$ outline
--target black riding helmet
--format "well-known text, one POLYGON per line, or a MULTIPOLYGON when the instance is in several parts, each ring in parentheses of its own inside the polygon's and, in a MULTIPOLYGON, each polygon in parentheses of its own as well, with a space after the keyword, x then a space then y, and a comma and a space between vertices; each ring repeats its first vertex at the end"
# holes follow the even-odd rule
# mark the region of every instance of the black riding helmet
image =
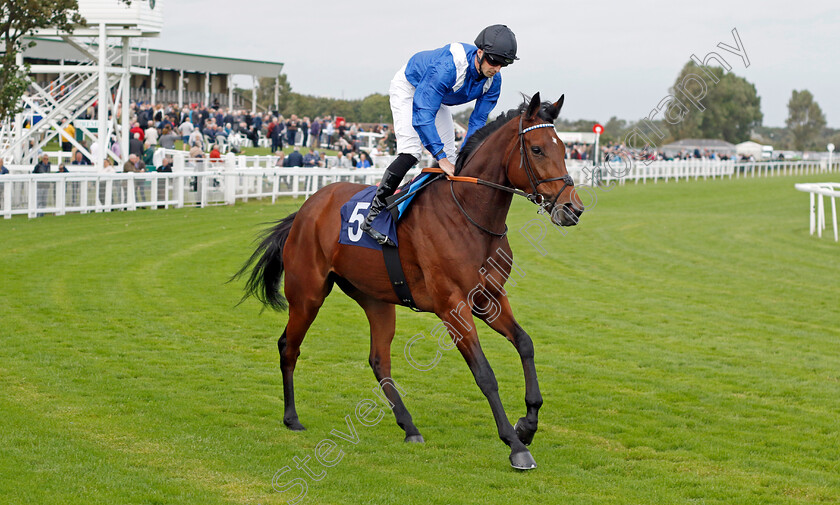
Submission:
POLYGON ((517 42, 514 34, 506 25, 491 25, 482 30, 475 40, 476 47, 483 50, 487 54, 494 56, 496 60, 502 61, 507 65, 518 59, 516 55, 517 49, 517 42))

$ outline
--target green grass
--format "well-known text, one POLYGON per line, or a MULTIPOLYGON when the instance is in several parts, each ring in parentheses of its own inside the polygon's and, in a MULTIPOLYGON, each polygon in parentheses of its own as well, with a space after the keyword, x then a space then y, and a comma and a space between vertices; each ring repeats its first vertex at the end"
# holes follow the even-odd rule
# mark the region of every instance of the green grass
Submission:
MULTIPOLYGON (((402 348, 413 334, 432 329, 435 319, 399 308, 393 377, 407 390, 406 403, 427 443, 407 445, 390 415, 373 428, 355 424, 360 440, 356 446, 329 434, 332 429, 346 430, 344 419, 376 384, 368 365, 368 327, 360 308, 337 290, 330 296, 304 342, 296 376, 298 411, 308 431, 293 434, 282 426, 282 389, 276 345, 286 314, 263 313, 252 299, 236 308, 242 283, 224 284, 250 252, 261 223, 284 216, 302 201, 254 202, 228 207, 14 219, 0 222, 0 495, 3 503, 278 504, 295 495, 272 490, 272 476, 287 464, 292 469, 279 483, 303 476, 310 486, 304 504, 500 503, 625 504, 792 504, 840 502, 840 430, 840 304, 840 245, 808 235, 807 195, 793 190, 794 182, 823 180, 826 176, 636 185, 597 192, 597 202, 565 237, 551 231, 542 257, 516 230, 535 216, 533 206, 517 201, 509 218, 514 253, 525 274, 509 292, 518 321, 533 336, 544 404, 532 451, 540 467, 526 474, 511 470, 507 448, 498 440, 489 408, 459 354, 449 350, 435 369, 422 373, 406 364, 402 348), (318 482, 306 478, 292 460, 309 456, 326 437, 337 441, 345 456, 318 482)), ((483 347, 495 371, 510 420, 524 414, 522 369, 513 347, 489 329, 480 326, 483 347)), ((413 350, 422 357, 435 352, 429 338, 413 350)))

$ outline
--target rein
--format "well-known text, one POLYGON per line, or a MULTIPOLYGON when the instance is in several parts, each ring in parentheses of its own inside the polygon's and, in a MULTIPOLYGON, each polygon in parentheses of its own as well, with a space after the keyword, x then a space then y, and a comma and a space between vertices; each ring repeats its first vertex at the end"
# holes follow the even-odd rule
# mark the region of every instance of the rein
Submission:
MULTIPOLYGON (((468 220, 472 224, 486 233, 496 237, 504 237, 509 230, 505 223, 505 230, 501 233, 492 231, 482 226, 469 216, 455 195, 454 182, 466 182, 485 186, 524 197, 540 207, 540 211, 553 207, 557 200, 566 188, 574 186, 574 182, 570 175, 545 179, 538 179, 532 167, 525 148, 524 134, 536 129, 555 126, 551 123, 542 123, 523 129, 522 127, 523 117, 521 114, 519 120, 520 168, 524 168, 532 187, 532 194, 518 189, 498 184, 475 177, 463 176, 446 176, 450 183, 452 197, 460 211, 468 220), (564 184, 547 205, 544 198, 536 189, 539 185, 561 179, 564 184)), ((422 173, 446 174, 442 169, 435 167, 423 168, 422 173)))
MULTIPOLYGON (((464 182, 487 186, 492 188, 510 193, 527 198, 531 202, 536 203, 534 195, 520 190, 474 177, 464 176, 447 176, 445 178, 451 182, 464 182)), ((421 173, 425 173, 446 174, 442 169, 435 167, 430 167, 422 169, 421 173)))

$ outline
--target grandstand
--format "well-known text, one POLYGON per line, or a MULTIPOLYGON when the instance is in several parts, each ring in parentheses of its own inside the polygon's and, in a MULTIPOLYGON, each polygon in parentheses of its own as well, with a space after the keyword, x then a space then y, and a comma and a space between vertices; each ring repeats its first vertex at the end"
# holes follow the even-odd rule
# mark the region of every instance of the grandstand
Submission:
MULTIPOLYGON (((67 140, 99 169, 104 166, 105 148, 93 153, 93 146, 103 146, 108 138, 115 137, 123 153, 128 152, 129 106, 131 101, 156 103, 162 101, 179 104, 194 103, 236 105, 232 82, 233 75, 250 75, 255 83, 251 106, 256 109, 256 82, 259 77, 275 77, 275 104, 279 89, 278 77, 283 67, 282 63, 210 56, 148 49, 146 39, 159 35, 164 24, 163 2, 134 2, 129 7, 114 0, 79 0, 79 11, 88 24, 76 28, 71 34, 52 29, 43 29, 31 34, 34 45, 18 55, 18 64, 30 64, 31 82, 29 92, 22 97, 23 112, 4 121, 0 128, 0 157, 10 166, 31 163, 29 154, 39 151, 60 135, 65 121, 76 125, 77 137, 67 140), (80 121, 92 107, 96 109, 96 122, 80 121)), ((125 161, 118 156, 107 153, 118 167, 125 161)))
MULTIPOLYGON (((246 105, 246 100, 234 93, 233 76, 249 76, 256 82, 258 78, 273 77, 276 83, 283 68, 283 63, 152 49, 142 49, 143 67, 149 69, 149 75, 131 75, 129 99, 136 102, 159 103, 176 103, 180 105, 195 103, 218 103, 231 107, 242 107, 246 105)), ((24 52, 24 62, 29 64, 60 65, 78 62, 82 55, 71 45, 59 39, 31 38, 37 44, 24 52)), ((42 86, 48 86, 60 78, 61 72, 33 73, 32 80, 42 86)), ((254 99, 247 102, 248 107, 253 106, 254 99)), ((275 94, 275 104, 279 100, 275 94)))

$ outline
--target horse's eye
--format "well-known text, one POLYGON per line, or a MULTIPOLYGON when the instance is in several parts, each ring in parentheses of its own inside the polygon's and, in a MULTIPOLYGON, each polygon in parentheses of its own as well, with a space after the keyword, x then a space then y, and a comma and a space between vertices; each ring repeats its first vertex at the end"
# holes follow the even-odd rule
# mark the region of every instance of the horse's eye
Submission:
POLYGON ((536 155, 541 155, 542 153, 542 151, 540 147, 536 146, 532 146, 531 149, 532 153, 533 153, 536 155))

